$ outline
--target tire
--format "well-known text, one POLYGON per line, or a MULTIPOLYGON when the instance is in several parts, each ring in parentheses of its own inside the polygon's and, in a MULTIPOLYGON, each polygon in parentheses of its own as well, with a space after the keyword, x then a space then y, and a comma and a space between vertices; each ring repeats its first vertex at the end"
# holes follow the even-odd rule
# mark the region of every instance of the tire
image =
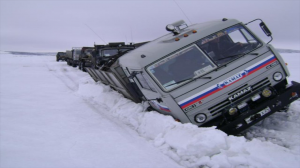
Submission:
POLYGON ((79 61, 78 66, 79 70, 82 70, 82 63, 80 62, 79 61))
POLYGON ((83 72, 87 72, 85 68, 85 64, 83 62, 82 66, 82 70, 83 72))
POLYGON ((84 66, 85 68, 85 62, 82 62, 81 65, 81 69, 84 73, 85 71, 84 66))

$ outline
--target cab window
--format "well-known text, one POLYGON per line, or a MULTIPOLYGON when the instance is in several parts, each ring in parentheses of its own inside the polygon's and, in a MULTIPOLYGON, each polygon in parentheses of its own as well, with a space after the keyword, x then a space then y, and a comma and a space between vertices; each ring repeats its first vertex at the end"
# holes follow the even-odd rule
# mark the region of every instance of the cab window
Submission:
POLYGON ((152 84, 148 79, 143 73, 140 72, 136 74, 136 77, 138 81, 142 88, 154 91, 156 91, 156 90, 152 84))

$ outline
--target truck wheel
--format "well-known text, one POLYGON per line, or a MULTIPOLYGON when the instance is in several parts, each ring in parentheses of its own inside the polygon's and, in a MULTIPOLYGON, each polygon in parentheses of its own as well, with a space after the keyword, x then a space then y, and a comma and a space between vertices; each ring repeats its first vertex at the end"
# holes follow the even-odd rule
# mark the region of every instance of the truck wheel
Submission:
POLYGON ((77 63, 74 61, 72 64, 73 67, 77 67, 77 63))
POLYGON ((79 65, 81 66, 81 69, 84 73, 84 64, 86 63, 83 62, 79 65))
POLYGON ((85 64, 83 62, 82 66, 82 70, 83 72, 87 72, 85 68, 85 64))

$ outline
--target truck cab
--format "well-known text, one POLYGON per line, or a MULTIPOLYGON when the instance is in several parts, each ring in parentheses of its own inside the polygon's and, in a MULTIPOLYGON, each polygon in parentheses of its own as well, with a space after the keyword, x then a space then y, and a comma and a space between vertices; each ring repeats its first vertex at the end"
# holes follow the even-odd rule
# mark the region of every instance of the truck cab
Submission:
POLYGON ((133 45, 125 45, 125 43, 123 42, 114 42, 104 46, 102 45, 98 46, 97 44, 95 47, 96 49, 94 55, 95 60, 96 64, 96 68, 100 68, 104 65, 108 63, 108 61, 118 57, 119 56, 124 54, 131 50, 135 49, 135 46, 133 45))
MULTIPOLYGON (((223 19, 204 23, 196 24, 189 26, 182 20, 166 26, 166 30, 172 32, 152 41, 126 54, 119 59, 119 63, 130 79, 137 85, 143 96, 143 101, 148 102, 151 108, 163 114, 170 115, 177 120, 183 123, 192 123, 199 126, 216 126, 220 129, 229 134, 237 134, 270 115, 284 108, 297 99, 300 91, 300 85, 293 81, 292 84, 288 84, 286 79, 289 75, 289 72, 284 61, 280 55, 271 44, 266 43, 261 40, 243 23, 234 19, 223 19)), ((271 36, 270 32, 262 20, 260 24, 268 36, 271 36)))
POLYGON ((72 59, 70 60, 73 67, 77 67, 77 66, 79 62, 79 55, 80 57, 82 47, 73 47, 71 51, 72 51, 72 59))
POLYGON ((101 79, 99 76, 99 70, 104 70, 104 69, 108 70, 109 68, 119 57, 132 50, 136 47, 132 44, 127 45, 123 42, 112 42, 106 45, 96 45, 95 43, 94 48, 92 53, 91 62, 91 66, 85 68, 92 78, 96 81, 101 81, 101 79))
POLYGON ((91 67, 92 65, 92 56, 93 58, 92 54, 94 49, 94 47, 82 47, 81 52, 79 56, 79 60, 78 63, 79 69, 85 72, 86 72, 85 66, 86 67, 91 67))
POLYGON ((61 60, 63 61, 66 60, 66 53, 64 52, 58 52, 56 56, 56 60, 57 62, 61 60))

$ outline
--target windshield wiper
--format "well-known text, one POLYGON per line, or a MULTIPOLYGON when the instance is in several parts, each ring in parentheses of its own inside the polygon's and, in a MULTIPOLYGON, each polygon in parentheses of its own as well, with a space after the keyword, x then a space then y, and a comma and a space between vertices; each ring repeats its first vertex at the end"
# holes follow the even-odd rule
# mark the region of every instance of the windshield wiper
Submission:
POLYGON ((195 77, 184 79, 174 83, 168 85, 163 87, 167 87, 177 84, 190 80, 192 81, 198 79, 211 79, 211 77, 196 76, 195 77))
MULTIPOLYGON (((222 58, 221 58, 217 60, 221 60, 233 57, 239 56, 243 56, 249 53, 243 53, 244 54, 238 54, 226 56, 222 58)), ((251 55, 256 55, 256 56, 260 54, 258 53, 250 53, 248 54, 251 55)))
POLYGON ((234 54, 236 55, 231 55, 223 57, 224 58, 220 58, 217 60, 221 60, 233 57, 239 56, 243 56, 245 54, 234 54))
POLYGON ((169 84, 169 85, 163 87, 168 87, 173 85, 181 83, 192 79, 193 78, 186 78, 188 79, 181 80, 177 82, 169 84))
POLYGON ((249 55, 254 55, 258 56, 260 54, 258 53, 249 53, 249 55))

